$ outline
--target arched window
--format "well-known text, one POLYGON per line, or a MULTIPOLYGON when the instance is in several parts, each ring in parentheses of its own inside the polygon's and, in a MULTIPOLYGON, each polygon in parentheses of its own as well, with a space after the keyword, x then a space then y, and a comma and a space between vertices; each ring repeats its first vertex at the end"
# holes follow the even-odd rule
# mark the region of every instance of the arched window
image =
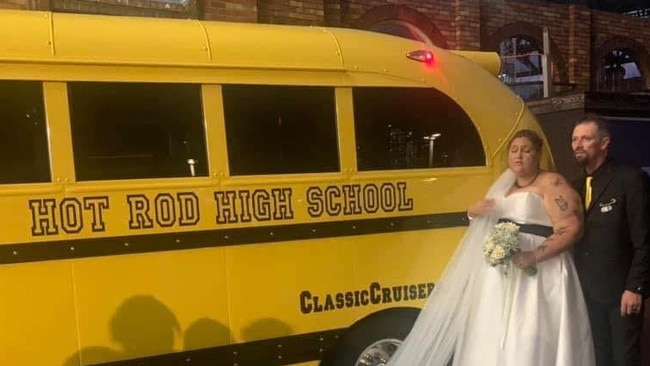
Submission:
POLYGON ((371 9, 360 17, 355 23, 356 28, 374 31, 380 33, 389 34, 422 42, 429 45, 434 45, 443 48, 447 48, 447 43, 445 38, 440 31, 431 21, 427 16, 407 6, 401 5, 382 5, 371 9))
MULTIPOLYGON (((501 60, 501 72, 499 76, 500 80, 511 87, 511 89, 525 100, 539 99, 543 97, 543 77, 542 60, 543 52, 534 39, 524 36, 514 36, 500 41, 499 48, 499 53, 501 60)), ((551 62, 550 69, 553 74, 553 62, 551 62)))
MULTIPOLYGON (((544 89, 542 67, 542 58, 544 47, 544 29, 534 24, 520 21, 506 24, 496 30, 492 35, 485 37, 482 41, 482 49, 488 51, 495 51, 499 53, 502 61, 502 72, 499 78, 525 100, 529 100, 542 98, 544 89)), ((568 81, 568 74, 566 62, 560 50, 553 40, 552 35, 549 39, 550 60, 549 69, 553 86, 550 90, 552 94, 561 93, 572 90, 573 86, 568 81)))
POLYGON ((592 89, 598 91, 621 92, 641 91, 646 89, 646 75, 650 70, 650 56, 644 45, 631 38, 623 37, 614 37, 602 43, 592 59, 593 59, 592 69, 596 71, 592 75, 592 89))
POLYGON ((600 66, 597 71, 597 81, 596 90, 601 91, 613 91, 617 92, 636 91, 644 90, 644 79, 632 50, 626 49, 614 49, 608 53, 602 58, 600 66))

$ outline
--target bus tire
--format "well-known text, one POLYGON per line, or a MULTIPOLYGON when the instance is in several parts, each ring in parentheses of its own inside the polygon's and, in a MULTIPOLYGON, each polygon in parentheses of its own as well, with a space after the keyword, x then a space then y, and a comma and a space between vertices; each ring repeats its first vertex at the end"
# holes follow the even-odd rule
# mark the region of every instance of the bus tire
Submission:
POLYGON ((329 350, 321 361, 319 366, 359 366, 363 365, 374 366, 383 365, 409 333, 418 315, 420 310, 415 308, 391 308, 368 316, 357 322, 344 333, 341 340, 329 350))

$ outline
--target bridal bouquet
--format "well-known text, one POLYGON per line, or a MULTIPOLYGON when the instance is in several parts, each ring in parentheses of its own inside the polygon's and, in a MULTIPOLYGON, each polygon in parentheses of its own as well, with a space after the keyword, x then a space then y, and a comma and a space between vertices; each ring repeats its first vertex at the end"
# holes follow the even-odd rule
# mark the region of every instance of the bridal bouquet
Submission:
MULTIPOLYGON (((495 225, 489 234, 485 237, 483 250, 487 263, 493 267, 499 265, 508 266, 512 256, 520 251, 519 240, 519 226, 511 222, 502 222, 495 225)), ((531 267, 524 270, 530 275, 534 275, 537 271, 535 267, 531 267)))

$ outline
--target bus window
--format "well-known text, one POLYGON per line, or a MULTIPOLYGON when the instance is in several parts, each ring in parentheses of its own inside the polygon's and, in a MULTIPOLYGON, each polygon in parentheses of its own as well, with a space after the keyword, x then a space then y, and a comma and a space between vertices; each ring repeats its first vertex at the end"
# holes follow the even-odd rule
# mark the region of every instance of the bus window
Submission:
POLYGON ((68 83, 69 98, 76 176, 78 181, 208 176, 208 168, 201 102, 200 86, 189 84, 162 84, 83 82, 68 83))
POLYGON ((278 174, 335 172, 339 172, 339 162, 335 113, 334 88, 324 87, 271 86, 244 85, 226 85, 222 87, 230 171, 231 175, 255 175, 278 174))
POLYGON ((487 164, 479 135, 473 123, 460 106, 445 94, 430 88, 382 88, 360 87, 353 89, 354 109, 358 167, 358 171, 481 166, 487 164))
POLYGON ((34 81, 0 81, 0 162, 0 184, 51 182, 48 147, 47 132, 45 122, 42 83, 34 81))

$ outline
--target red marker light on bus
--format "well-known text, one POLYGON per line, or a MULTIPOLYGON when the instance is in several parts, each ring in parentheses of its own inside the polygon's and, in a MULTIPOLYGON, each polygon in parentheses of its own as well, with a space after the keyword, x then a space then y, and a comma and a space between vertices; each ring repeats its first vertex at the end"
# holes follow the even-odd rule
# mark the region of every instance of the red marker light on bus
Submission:
POLYGON ((408 52, 406 56, 410 59, 426 63, 427 64, 432 64, 434 60, 434 57, 433 52, 426 50, 418 50, 414 51, 408 52))

